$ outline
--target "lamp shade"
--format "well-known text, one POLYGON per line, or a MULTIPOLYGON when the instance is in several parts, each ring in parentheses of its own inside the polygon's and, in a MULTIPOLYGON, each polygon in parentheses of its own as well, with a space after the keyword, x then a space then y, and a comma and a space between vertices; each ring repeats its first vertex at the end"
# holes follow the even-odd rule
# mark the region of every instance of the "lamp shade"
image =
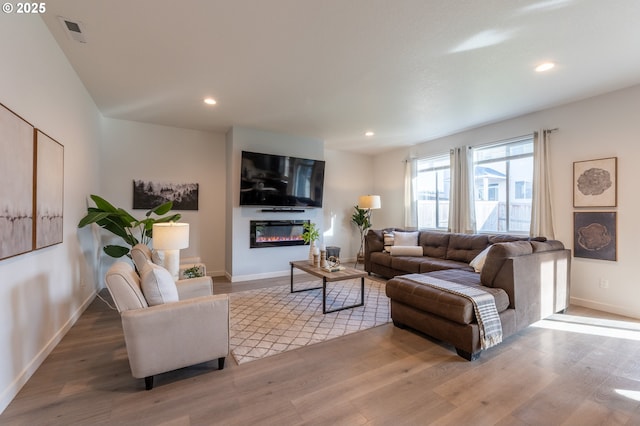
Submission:
POLYGON ((363 209, 381 209, 381 199, 379 195, 366 195, 359 197, 358 206, 363 209))
POLYGON ((189 245, 189 224, 183 223, 170 222, 168 223, 159 223, 153 224, 153 248, 157 250, 177 250, 187 248, 189 245))

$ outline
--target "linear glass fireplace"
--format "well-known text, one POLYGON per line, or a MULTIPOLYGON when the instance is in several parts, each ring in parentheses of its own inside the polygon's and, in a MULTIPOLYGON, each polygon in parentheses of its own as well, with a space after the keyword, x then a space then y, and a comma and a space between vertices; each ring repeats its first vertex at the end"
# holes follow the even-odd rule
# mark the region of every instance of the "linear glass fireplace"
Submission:
POLYGON ((250 248, 257 248, 304 245, 302 235, 304 231, 303 224, 310 222, 307 220, 269 220, 253 221, 250 221, 250 248))

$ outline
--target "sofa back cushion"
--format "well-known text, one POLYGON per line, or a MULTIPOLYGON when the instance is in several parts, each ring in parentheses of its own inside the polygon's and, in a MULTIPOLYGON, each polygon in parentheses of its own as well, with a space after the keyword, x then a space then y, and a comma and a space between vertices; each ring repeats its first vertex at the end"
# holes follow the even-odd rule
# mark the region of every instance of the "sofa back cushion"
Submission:
POLYGON ((515 242, 497 243, 492 245, 486 257, 484 265, 482 269, 480 278, 483 285, 490 287, 495 287, 495 281, 503 265, 508 258, 532 254, 533 251, 531 243, 526 241, 513 241, 515 242))
POLYGON ((423 247, 423 255, 431 257, 445 259, 446 257, 450 234, 448 233, 425 231, 421 231, 419 239, 419 245, 423 247))
POLYGON ((449 236, 449 241, 446 254, 446 259, 469 263, 481 252, 489 245, 488 239, 488 235, 472 234, 467 234, 451 233, 449 236))
POLYGON ((402 246, 418 246, 418 241, 419 233, 418 231, 406 232, 399 231, 395 231, 394 234, 393 245, 402 246))

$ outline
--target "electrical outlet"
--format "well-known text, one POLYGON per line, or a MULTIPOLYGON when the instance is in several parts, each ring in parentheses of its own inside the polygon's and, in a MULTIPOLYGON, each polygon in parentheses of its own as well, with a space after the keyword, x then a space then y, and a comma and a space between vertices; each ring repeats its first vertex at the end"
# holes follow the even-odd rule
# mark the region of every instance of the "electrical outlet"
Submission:
POLYGON ((600 280, 600 288, 604 289, 608 289, 609 287, 609 280, 601 279, 600 280))

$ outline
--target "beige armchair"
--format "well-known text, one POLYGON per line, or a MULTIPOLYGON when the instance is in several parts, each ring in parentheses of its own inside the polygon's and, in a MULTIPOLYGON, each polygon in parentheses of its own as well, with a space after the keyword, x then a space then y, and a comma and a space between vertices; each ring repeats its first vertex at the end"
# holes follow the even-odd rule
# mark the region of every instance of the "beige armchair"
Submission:
POLYGON ((223 369, 226 357, 229 353, 229 303, 227 295, 212 295, 212 287, 211 278, 184 280, 188 283, 176 283, 178 290, 178 301, 150 306, 142 291, 140 276, 128 262, 116 262, 106 274, 107 287, 121 316, 127 352, 132 375, 136 378, 144 378, 147 391, 152 389, 154 375, 212 360, 218 358, 218 369, 223 369))

